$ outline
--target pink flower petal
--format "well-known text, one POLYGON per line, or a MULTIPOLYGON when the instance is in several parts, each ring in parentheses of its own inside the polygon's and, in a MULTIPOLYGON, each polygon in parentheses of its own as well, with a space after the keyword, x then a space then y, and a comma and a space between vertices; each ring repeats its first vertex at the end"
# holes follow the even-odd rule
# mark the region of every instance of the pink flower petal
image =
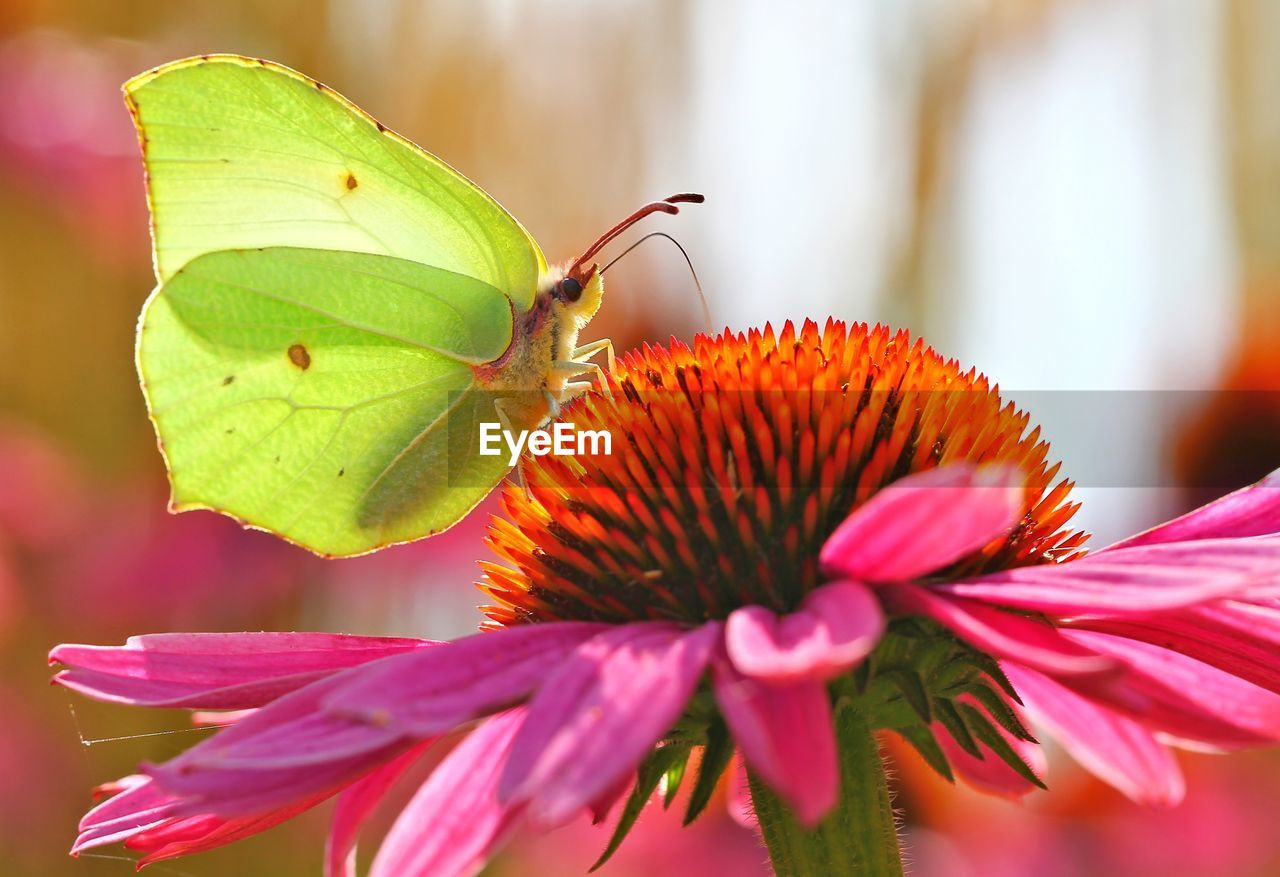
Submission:
POLYGON ((1164 647, 1208 664, 1276 693, 1280 693, 1280 608, 1233 601, 1221 601, 1176 611, 1129 618, 1083 619, 1071 622, 1071 626, 1107 633, 1164 647))
POLYGON ((342 671, 277 700, 165 764, 143 768, 165 789, 184 798, 184 815, 213 811, 225 816, 268 811, 317 790, 349 782, 401 754, 419 742, 525 698, 571 650, 604 626, 567 623, 528 626, 479 635, 408 654, 401 654, 342 671), (435 653, 433 660, 418 661, 435 653))
POLYGON ((936 593, 932 589, 906 584, 883 588, 883 599, 892 610, 906 614, 918 614, 933 618, 976 647, 996 657, 1012 660, 1053 675, 1094 674, 1112 673, 1119 667, 1116 661, 1100 655, 1066 637, 1052 626, 1042 621, 993 608, 977 601, 936 593))
POLYGON ((207 709, 244 709, 262 705, 336 671, 434 644, 427 641, 403 638, 348 636, 323 633, 176 633, 130 637, 124 646, 112 647, 66 644, 53 648, 48 660, 70 667, 56 676, 54 681, 99 700, 145 706, 207 709))
POLYGON ((884 630, 885 620, 878 601, 867 587, 851 582, 837 582, 820 587, 808 595, 798 610, 781 618, 762 606, 748 606, 734 611, 726 621, 725 642, 730 659, 742 674, 773 682, 783 682, 810 679, 823 682, 857 665, 873 648, 884 630))
POLYGON ((1255 484, 1237 491, 1170 521, 1101 550, 1105 552, 1142 545, 1210 539, 1280 534, 1280 470, 1255 484))
POLYGON ((481 871, 490 856, 520 823, 525 805, 500 803, 497 792, 498 779, 525 718, 525 708, 518 708, 491 718, 474 731, 444 759, 400 814, 375 858, 369 877, 469 877, 481 871))
POLYGON ((160 861, 214 849, 263 832, 317 805, 332 795, 333 790, 326 790, 295 802, 285 807, 254 816, 226 818, 210 815, 177 820, 172 823, 141 832, 125 842, 127 848, 149 852, 138 863, 139 868, 160 861))
POLYGON ((128 787, 94 807, 79 822, 80 833, 70 852, 75 855, 84 850, 121 841, 147 828, 160 825, 170 818, 176 808, 174 798, 160 790, 148 776, 134 776, 123 781, 128 787))
POLYGON ((1185 789, 1182 775, 1174 756, 1137 722, 1086 699, 1045 676, 1012 663, 1003 663, 1002 668, 1022 699, 1032 721, 1046 728, 1082 766, 1138 803, 1170 806, 1181 802, 1185 789))
POLYGON ((716 661, 713 668, 713 687, 724 718, 746 762, 788 805, 801 823, 809 827, 815 826, 837 802, 839 791, 839 768, 833 731, 830 702, 825 683, 810 680, 775 685, 743 676, 728 661, 716 661))
POLYGON ((576 814, 633 771, 658 740, 672 727, 697 687, 713 649, 720 639, 722 625, 712 622, 689 633, 671 624, 648 622, 615 627, 580 646, 558 671, 548 677, 529 705, 529 716, 515 743, 499 789, 505 801, 530 800, 533 814, 543 824, 556 825, 576 814))
POLYGON ((326 842, 325 859, 325 877, 356 877, 355 853, 360 830, 391 787, 421 756, 429 745, 420 745, 369 773, 345 789, 338 798, 333 817, 331 829, 326 842))
POLYGON ((324 765, 352 755, 358 755, 400 739, 403 735, 369 723, 317 713, 277 724, 250 737, 236 740, 234 744, 211 737, 204 752, 186 763, 187 768, 213 763, 220 770, 273 770, 324 765))
POLYGON ((1280 537, 1269 536, 1246 539, 1206 539, 1185 543, 1168 543, 1112 549, 1069 562, 1017 568, 970 580, 936 585, 936 591, 1050 614, 1141 613, 1179 608, 1248 592, 1251 587, 1280 580, 1280 537))
MULTIPOLYGON (((1266 745, 1280 739, 1280 696, 1202 662, 1151 644, 1086 630, 1064 630, 1063 635, 1085 647, 1121 662, 1127 670, 1107 685, 1081 692, 1128 713, 1148 727, 1183 739, 1221 748, 1266 745)), ((1063 679, 1062 683, 1078 688, 1074 681, 1063 679)))
POLYGON ((327 711, 336 716, 345 716, 417 737, 439 734, 458 725, 522 701, 580 645, 608 628, 604 625, 574 622, 523 625, 469 636, 437 648, 400 656, 379 665, 377 670, 354 678, 326 698, 327 711))
POLYGON ((1023 477, 1014 467, 991 465, 985 466, 957 463, 908 476, 877 492, 841 524, 824 545, 819 558, 827 576, 873 583, 913 580, 967 556, 1009 532, 1023 512, 1023 477))
POLYGON ((327 696, 350 680, 377 667, 375 663, 342 671, 271 703, 161 765, 144 765, 143 769, 165 791, 183 800, 178 814, 190 816, 213 812, 222 816, 245 815, 273 810, 325 789, 334 790, 400 754, 421 741, 373 723, 324 715, 321 705, 327 696))
POLYGON ((210 814, 174 816, 180 802, 163 791, 148 777, 128 777, 115 786, 125 789, 92 810, 80 821, 81 832, 71 852, 74 856, 87 849, 121 841, 130 849, 147 852, 140 865, 215 848, 264 831, 316 805, 333 793, 333 788, 298 800, 283 808, 246 817, 224 818, 210 814))

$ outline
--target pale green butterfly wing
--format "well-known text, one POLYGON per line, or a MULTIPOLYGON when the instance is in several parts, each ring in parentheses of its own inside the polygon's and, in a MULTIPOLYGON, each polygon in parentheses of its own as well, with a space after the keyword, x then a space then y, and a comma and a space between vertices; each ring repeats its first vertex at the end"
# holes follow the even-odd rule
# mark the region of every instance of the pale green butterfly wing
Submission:
POLYGON ((506 458, 476 454, 479 422, 500 422, 491 397, 477 388, 473 367, 499 358, 512 338, 512 310, 506 295, 484 281, 405 260, 379 255, 292 248, 212 252, 186 264, 155 292, 145 308, 138 340, 138 363, 151 411, 169 467, 175 508, 214 508, 326 555, 353 555, 443 530, 464 516, 507 472, 506 458))
POLYGON ((203 56, 169 64, 129 80, 124 89, 140 135, 148 177, 156 271, 161 283, 199 255, 222 250, 283 246, 383 254, 403 258, 481 280, 504 293, 521 311, 530 308, 546 261, 532 237, 486 193, 438 159, 384 127, 327 87, 282 66, 238 56, 203 56))

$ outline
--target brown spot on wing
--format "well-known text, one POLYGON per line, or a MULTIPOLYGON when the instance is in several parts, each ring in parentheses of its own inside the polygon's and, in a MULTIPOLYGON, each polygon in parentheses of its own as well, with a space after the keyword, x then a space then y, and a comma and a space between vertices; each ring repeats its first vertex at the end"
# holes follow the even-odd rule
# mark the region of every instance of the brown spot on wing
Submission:
POLYGON ((308 369, 311 363, 311 357, 306 347, 299 343, 295 343, 288 348, 287 354, 290 361, 293 365, 302 370, 308 369))
POLYGON ((235 375, 228 375, 222 380, 222 385, 225 386, 229 385, 235 381, 235 375))
POLYGON ((348 190, 353 190, 358 187, 358 182, 353 173, 348 172, 346 176, 345 185, 348 190))

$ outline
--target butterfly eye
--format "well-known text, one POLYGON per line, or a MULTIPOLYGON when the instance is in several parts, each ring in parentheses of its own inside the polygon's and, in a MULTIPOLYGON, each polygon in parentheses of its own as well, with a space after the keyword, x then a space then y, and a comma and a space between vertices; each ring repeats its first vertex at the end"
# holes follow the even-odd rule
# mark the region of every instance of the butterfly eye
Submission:
POLYGON ((582 294, 583 288, 581 283, 573 277, 567 277, 560 282, 560 291, 564 300, 571 303, 578 301, 582 294))

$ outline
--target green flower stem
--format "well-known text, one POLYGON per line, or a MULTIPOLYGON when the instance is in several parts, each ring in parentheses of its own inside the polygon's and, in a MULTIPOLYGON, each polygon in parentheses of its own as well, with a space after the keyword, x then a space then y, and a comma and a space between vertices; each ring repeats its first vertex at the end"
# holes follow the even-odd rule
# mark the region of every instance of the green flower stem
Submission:
POLYGON ((750 774, 750 787, 755 809, 777 877, 903 877, 900 849, 882 759, 877 742, 864 718, 849 702, 840 700, 835 719, 841 771, 841 798, 836 808, 813 830, 804 829, 780 800, 754 774, 750 774))

